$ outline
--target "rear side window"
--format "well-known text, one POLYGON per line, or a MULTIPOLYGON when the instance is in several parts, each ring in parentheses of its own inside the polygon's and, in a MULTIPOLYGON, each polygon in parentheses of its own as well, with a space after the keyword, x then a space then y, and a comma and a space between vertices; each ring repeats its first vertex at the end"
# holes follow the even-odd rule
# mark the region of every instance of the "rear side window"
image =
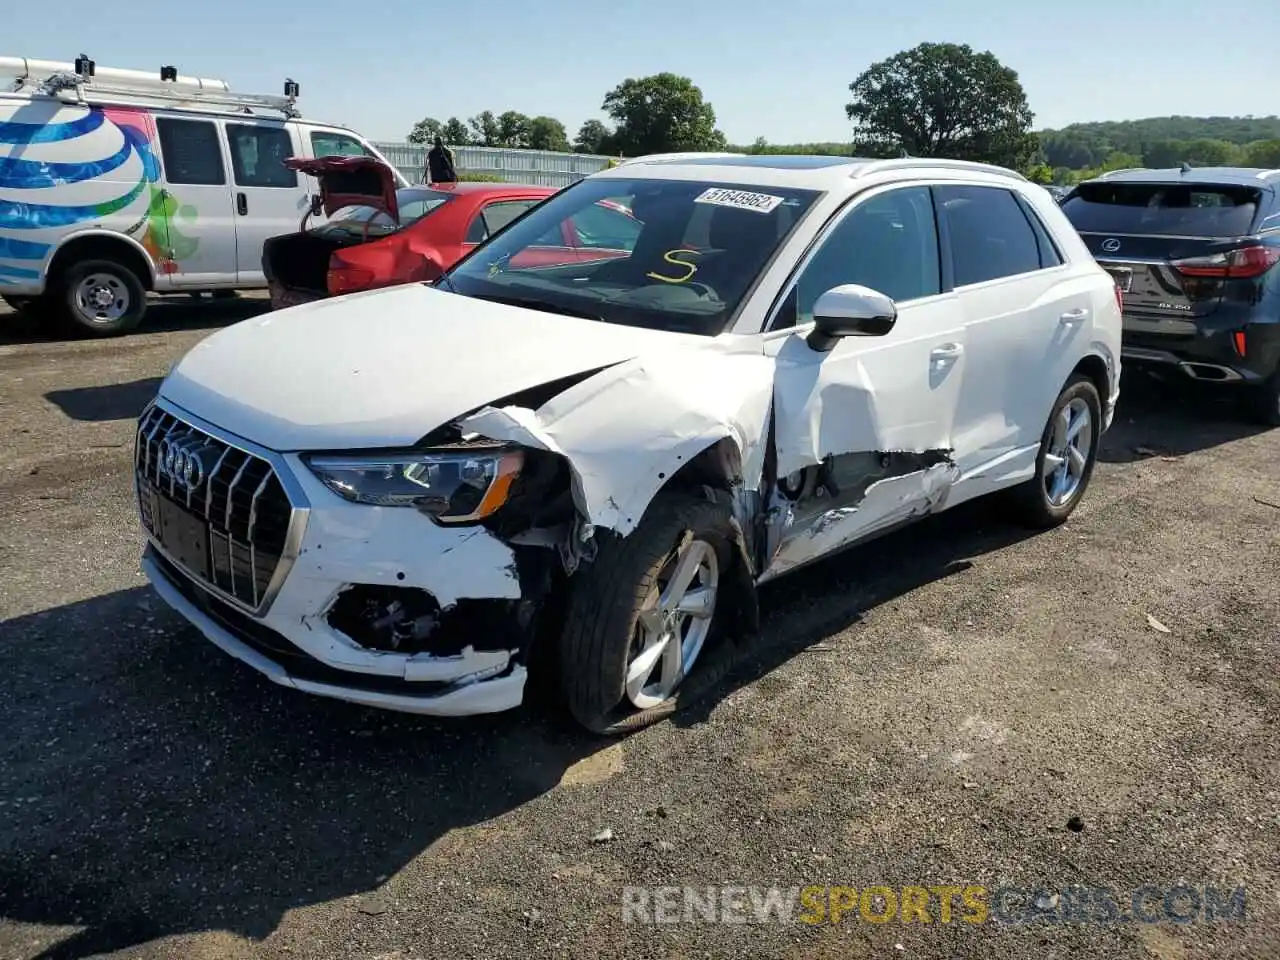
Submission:
POLYGON ((472 222, 464 242, 469 243, 480 243, 521 215, 540 201, 532 199, 526 200, 498 201, 488 204, 472 222))
POLYGON ((1006 189, 994 187, 950 186, 935 186, 949 232, 954 286, 959 287, 1026 273, 1042 269, 1041 248, 1035 231, 1014 194, 1006 189))
POLYGON ((1250 234, 1261 194, 1258 188, 1228 185, 1138 183, 1099 183, 1081 184, 1061 207, 1078 231, 1090 233, 1114 233, 1202 237, 1235 237, 1250 234))
POLYGON ((203 185, 221 185, 226 182, 221 149, 216 125, 212 122, 157 117, 156 123, 159 136, 165 179, 172 184, 203 185))

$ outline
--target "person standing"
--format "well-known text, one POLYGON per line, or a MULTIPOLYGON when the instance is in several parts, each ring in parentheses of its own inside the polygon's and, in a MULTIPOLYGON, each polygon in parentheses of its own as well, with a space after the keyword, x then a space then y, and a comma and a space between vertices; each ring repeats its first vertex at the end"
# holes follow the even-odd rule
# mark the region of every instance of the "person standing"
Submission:
POLYGON ((450 183, 458 181, 453 151, 443 143, 441 136, 435 135, 434 144, 427 155, 427 171, 429 183, 450 183))

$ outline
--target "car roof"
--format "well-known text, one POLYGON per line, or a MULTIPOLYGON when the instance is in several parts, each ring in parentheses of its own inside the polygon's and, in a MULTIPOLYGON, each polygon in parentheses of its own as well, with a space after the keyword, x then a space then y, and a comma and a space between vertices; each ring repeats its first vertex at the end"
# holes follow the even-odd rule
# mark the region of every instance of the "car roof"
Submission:
POLYGON ((684 153, 655 155, 627 160, 616 166, 593 175, 593 178, 702 180, 735 184, 805 188, 824 191, 854 188, 853 180, 876 173, 938 173, 995 175, 1026 183, 1026 178, 1011 169, 973 162, 936 158, 915 158, 881 159, 816 155, 751 155, 720 153, 684 153))
POLYGON ((1175 167, 1171 168, 1134 168, 1112 171, 1087 180, 1082 183, 1180 183, 1251 186, 1274 186, 1280 179, 1280 170, 1242 167, 1175 167))
POLYGON ((524 193, 550 195, 559 189, 551 186, 515 183, 477 182, 460 181, 449 183, 415 183, 404 189, 428 189, 460 196, 470 196, 497 193, 524 192, 524 193))

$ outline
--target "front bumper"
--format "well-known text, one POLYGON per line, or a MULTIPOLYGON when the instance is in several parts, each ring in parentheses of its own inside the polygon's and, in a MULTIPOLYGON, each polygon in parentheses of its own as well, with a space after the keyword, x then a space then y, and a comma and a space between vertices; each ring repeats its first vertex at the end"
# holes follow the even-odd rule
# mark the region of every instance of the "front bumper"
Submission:
MULTIPOLYGON (((510 709, 523 701, 528 636, 504 612, 524 602, 514 549, 482 528, 445 529, 414 510, 353 505, 325 488, 296 456, 265 450, 161 399, 155 404, 161 418, 144 413, 135 463, 137 484, 148 543, 141 567, 162 598, 218 646, 281 685, 357 703, 418 714, 465 715, 510 709), (223 446, 254 459, 252 467, 234 470, 234 476, 252 475, 254 490, 271 489, 255 470, 272 470, 287 501, 288 531, 273 575, 262 566, 275 558, 261 549, 251 558, 245 544, 256 536, 230 519, 237 510, 264 527, 272 505, 256 494, 251 501, 228 487, 222 500, 217 497, 233 471, 212 469, 207 487, 213 509, 186 510, 203 524, 209 570, 223 571, 228 553, 241 577, 238 589, 192 565, 191 524, 184 520, 186 539, 176 547, 155 531, 155 456, 159 444, 148 428, 156 422, 177 447, 188 443, 192 431, 217 454, 223 446), (389 598, 429 598, 439 627, 395 650, 355 632, 350 609, 389 598), (258 565, 251 586, 245 586, 246 557, 258 565), (459 616, 454 612, 478 608, 493 616, 459 616)), ((177 496, 177 507, 189 507, 193 499, 177 496)), ((173 521, 172 502, 164 515, 173 521)))

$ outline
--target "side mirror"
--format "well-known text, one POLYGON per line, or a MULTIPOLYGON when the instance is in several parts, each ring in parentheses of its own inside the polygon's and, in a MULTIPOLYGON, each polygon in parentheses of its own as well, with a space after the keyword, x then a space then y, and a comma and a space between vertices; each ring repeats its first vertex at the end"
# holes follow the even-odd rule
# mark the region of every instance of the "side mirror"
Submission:
POLYGON ((896 321, 896 305, 891 298, 870 288, 856 284, 845 284, 831 289, 819 296, 814 307, 814 328, 805 340, 813 350, 827 353, 843 337, 884 336, 891 331, 896 321))

